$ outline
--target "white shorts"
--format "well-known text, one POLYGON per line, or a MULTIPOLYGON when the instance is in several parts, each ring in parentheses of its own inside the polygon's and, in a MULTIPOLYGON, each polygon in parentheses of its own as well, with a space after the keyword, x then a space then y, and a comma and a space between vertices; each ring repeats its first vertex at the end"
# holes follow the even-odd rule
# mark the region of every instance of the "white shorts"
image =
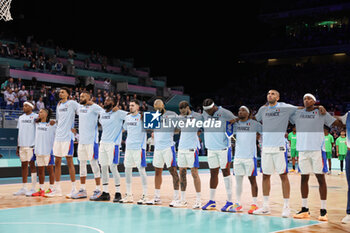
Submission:
POLYGON ((199 157, 198 159, 199 150, 197 149, 188 149, 186 150, 179 150, 178 153, 178 166, 181 168, 191 168, 196 167, 194 168, 199 168, 199 157))
POLYGON ((261 159, 261 163, 262 173, 267 175, 271 175, 275 172, 279 174, 280 174, 288 173, 288 155, 286 151, 270 152, 264 152, 264 148, 262 151, 261 159))
POLYGON ((73 156, 74 148, 74 144, 73 140, 69 141, 55 141, 54 140, 53 151, 54 156, 61 157, 69 156, 73 156))
POLYGON ((167 168, 174 167, 176 167, 176 156, 175 147, 173 146, 163 150, 155 150, 153 156, 153 161, 152 163, 154 167, 159 168, 163 168, 165 163, 167 168))
POLYGON ((257 162, 256 158, 248 158, 250 159, 242 158, 235 158, 234 161, 233 169, 234 171, 234 175, 241 176, 257 176, 257 162))
POLYGON ((326 153, 321 151, 299 151, 299 167, 301 174, 312 174, 310 173, 319 174, 323 174, 323 173, 328 171, 327 164, 327 162, 326 153))
POLYGON ((28 162, 33 160, 33 161, 35 160, 34 149, 35 148, 29 147, 20 147, 19 149, 19 153, 20 161, 23 162, 28 162))
POLYGON ((93 159, 97 160, 98 158, 98 144, 96 143, 92 144, 78 144, 78 159, 84 161, 90 161, 93 159))
POLYGON ((230 164, 230 163, 232 160, 232 148, 230 147, 225 149, 219 150, 209 150, 208 148, 208 164, 210 169, 219 168, 224 169, 229 168, 230 164))
POLYGON ((46 166, 50 165, 54 165, 54 158, 53 154, 49 155, 36 155, 36 162, 38 167, 46 166))
POLYGON ((144 149, 135 150, 127 149, 125 153, 124 162, 124 166, 127 168, 131 168, 136 167, 138 168, 147 166, 146 161, 146 154, 144 149))
POLYGON ((101 166, 105 166, 119 163, 119 146, 114 144, 115 143, 105 143, 101 142, 100 144, 99 151, 99 164, 100 162, 101 166))

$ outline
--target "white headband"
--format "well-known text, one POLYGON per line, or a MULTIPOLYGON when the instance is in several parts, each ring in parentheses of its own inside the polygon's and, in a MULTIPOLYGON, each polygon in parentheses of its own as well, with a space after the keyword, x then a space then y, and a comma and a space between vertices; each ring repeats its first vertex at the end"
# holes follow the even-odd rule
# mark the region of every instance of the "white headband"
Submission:
POLYGON ((249 109, 245 106, 241 106, 240 109, 242 108, 246 110, 248 113, 249 115, 250 113, 249 109))
POLYGON ((309 97, 312 98, 316 103, 316 99, 315 96, 309 93, 308 93, 304 95, 303 99, 305 99, 305 97, 309 97))
POLYGON ((29 102, 28 103, 27 101, 23 103, 23 105, 25 104, 29 105, 33 110, 35 108, 33 104, 29 102))
POLYGON ((208 110, 214 107, 214 101, 211 105, 207 106, 203 106, 203 110, 208 110))

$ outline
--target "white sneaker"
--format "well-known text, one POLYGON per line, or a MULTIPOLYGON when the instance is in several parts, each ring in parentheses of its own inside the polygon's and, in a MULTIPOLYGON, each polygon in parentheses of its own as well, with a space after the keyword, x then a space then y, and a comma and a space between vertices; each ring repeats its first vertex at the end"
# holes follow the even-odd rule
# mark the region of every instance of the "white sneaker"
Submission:
POLYGON ((261 208, 260 208, 254 211, 253 214, 258 215, 266 215, 270 214, 270 208, 268 207, 263 207, 261 208))
POLYGON ((147 204, 148 200, 147 196, 143 194, 141 198, 139 198, 141 199, 137 201, 137 204, 141 205, 146 204, 147 204))
POLYGON ((57 189, 56 189, 52 190, 52 191, 53 192, 45 194, 45 197, 51 198, 52 197, 62 197, 63 195, 62 196, 62 191, 57 189))
POLYGON ((12 194, 15 196, 19 196, 24 195, 27 193, 27 189, 23 188, 20 189, 20 190, 12 194))
POLYGON ((347 215, 343 218, 341 222, 344 224, 350 224, 350 214, 347 215))
POLYGON ((173 206, 174 207, 179 208, 183 207, 187 207, 187 201, 183 200, 184 201, 176 201, 173 206))
POLYGON ((195 204, 191 207, 194 209, 200 209, 202 205, 200 200, 196 200, 195 204))
POLYGON ((290 216, 290 212, 291 212, 289 207, 285 207, 287 208, 283 208, 282 215, 283 218, 289 218, 290 216))
POLYGON ((155 198, 146 202, 147 205, 161 205, 162 203, 161 199, 159 197, 155 197, 155 198))
POLYGON ((180 200, 172 200, 170 204, 169 205, 170 207, 174 207, 175 205, 179 205, 180 200))
POLYGON ((133 196, 130 194, 126 194, 126 195, 122 200, 121 198, 120 203, 133 203, 133 196))
POLYGON ((28 190, 25 194, 27 197, 31 197, 33 193, 37 192, 32 188, 33 189, 28 190))
POLYGON ((70 193, 66 194, 66 197, 67 199, 71 199, 74 194, 78 192, 77 191, 76 189, 72 189, 70 193))

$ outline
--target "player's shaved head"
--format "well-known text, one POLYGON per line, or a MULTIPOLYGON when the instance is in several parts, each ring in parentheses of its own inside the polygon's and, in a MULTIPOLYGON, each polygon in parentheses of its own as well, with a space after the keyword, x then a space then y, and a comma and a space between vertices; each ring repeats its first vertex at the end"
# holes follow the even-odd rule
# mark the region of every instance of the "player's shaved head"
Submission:
POLYGON ((269 105, 273 106, 273 105, 277 104, 277 102, 280 98, 280 93, 276 90, 273 89, 269 90, 269 91, 267 95, 267 100, 269 104, 269 105))
POLYGON ((155 110, 157 110, 163 113, 165 112, 165 108, 164 103, 161 99, 156 99, 154 102, 153 106, 155 110))

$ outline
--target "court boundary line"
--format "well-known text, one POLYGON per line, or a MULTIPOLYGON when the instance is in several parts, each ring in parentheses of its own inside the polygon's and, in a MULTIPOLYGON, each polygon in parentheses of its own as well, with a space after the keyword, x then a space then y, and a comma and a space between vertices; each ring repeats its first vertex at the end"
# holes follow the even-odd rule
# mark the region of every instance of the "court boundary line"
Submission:
POLYGON ((89 226, 77 224, 63 223, 59 223, 41 222, 0 222, 0 225, 14 225, 18 224, 33 225, 55 225, 68 226, 72 226, 90 229, 94 230, 100 233, 104 233, 105 232, 97 228, 89 226))
MULTIPOLYGON (((269 232, 272 233, 277 233, 287 231, 301 228, 314 226, 328 223, 328 220, 327 222, 317 221, 317 223, 315 223, 305 226, 294 227, 281 230, 277 231, 269 232)), ((315 221, 317 220, 312 220, 315 221)))

